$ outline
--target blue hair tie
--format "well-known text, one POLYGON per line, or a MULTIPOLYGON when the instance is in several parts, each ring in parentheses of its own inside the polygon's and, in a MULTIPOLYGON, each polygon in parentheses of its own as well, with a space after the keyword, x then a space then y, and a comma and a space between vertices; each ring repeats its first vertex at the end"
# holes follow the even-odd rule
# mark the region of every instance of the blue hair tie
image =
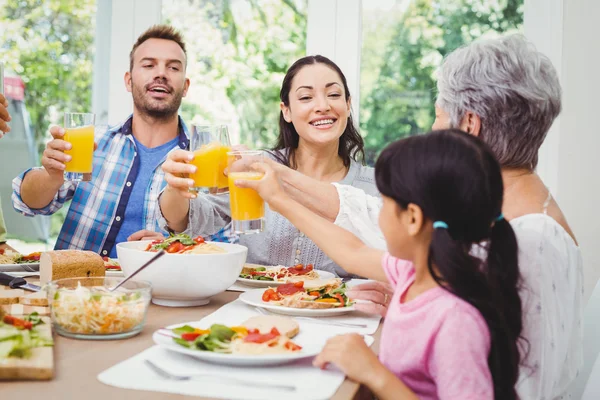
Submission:
POLYGON ((496 217, 495 221, 500 221, 504 219, 504 217, 503 213, 500 213, 498 217, 496 217))
POLYGON ((433 224, 433 228, 435 229, 440 228, 444 229, 448 229, 448 224, 442 221, 435 221, 433 224))

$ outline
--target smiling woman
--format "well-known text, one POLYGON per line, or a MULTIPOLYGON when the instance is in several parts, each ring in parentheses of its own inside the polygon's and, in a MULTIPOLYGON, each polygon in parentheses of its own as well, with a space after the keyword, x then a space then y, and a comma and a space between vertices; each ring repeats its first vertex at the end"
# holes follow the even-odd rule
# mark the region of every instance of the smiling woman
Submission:
MULTIPOLYGON (((287 173, 297 174, 310 180, 309 184, 303 183, 295 187, 291 183, 288 188, 303 199, 313 203, 309 207, 329 219, 327 208, 338 200, 332 183, 337 182, 350 186, 371 195, 378 195, 373 176, 373 169, 362 165, 363 141, 353 123, 350 106, 351 98, 345 76, 336 64, 323 56, 309 56, 296 61, 287 71, 280 93, 280 134, 276 145, 271 152, 270 164, 282 171, 282 180, 287 173), (309 189, 326 195, 319 197, 305 192, 309 189)), ((227 198, 223 196, 202 196, 189 200, 187 179, 178 178, 177 174, 191 172, 187 163, 189 152, 178 151, 172 153, 163 165, 168 186, 160 199, 160 207, 169 229, 178 232, 184 231, 193 236, 215 234, 232 220, 227 198)), ((316 269, 326 270, 340 276, 349 276, 346 272, 332 261, 310 240, 281 215, 266 209, 265 214, 265 231, 259 234, 240 236, 240 244, 248 247, 248 262, 263 265, 280 265, 313 264, 316 269)))

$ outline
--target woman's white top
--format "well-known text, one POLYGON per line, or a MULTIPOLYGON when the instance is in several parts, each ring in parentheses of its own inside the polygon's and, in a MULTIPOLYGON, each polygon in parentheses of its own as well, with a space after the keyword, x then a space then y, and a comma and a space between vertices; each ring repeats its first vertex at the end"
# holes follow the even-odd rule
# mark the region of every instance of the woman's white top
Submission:
MULTIPOLYGON (((523 285, 521 294, 524 322, 522 335, 530 344, 521 345, 523 360, 517 387, 521 400, 570 399, 567 389, 576 376, 583 363, 582 345, 583 335, 582 325, 583 265, 580 250, 571 237, 560 224, 546 214, 547 201, 542 213, 525 215, 510 221, 517 238, 519 249, 519 262, 523 285)), ((334 223, 352 232, 369 246, 386 250, 386 244, 378 224, 378 216, 383 201, 349 186, 335 184, 340 198, 340 211, 334 223)))

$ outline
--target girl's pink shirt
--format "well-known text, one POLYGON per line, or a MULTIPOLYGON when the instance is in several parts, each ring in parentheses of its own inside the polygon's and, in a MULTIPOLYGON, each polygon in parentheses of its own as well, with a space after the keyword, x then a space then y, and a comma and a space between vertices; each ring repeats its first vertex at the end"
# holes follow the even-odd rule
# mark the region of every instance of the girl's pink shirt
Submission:
POLYGON ((412 262, 398 259, 386 252, 382 261, 384 271, 395 290, 383 325, 380 348, 380 361, 423 400, 437 399, 484 400, 494 398, 493 382, 488 365, 488 356, 490 349, 490 334, 485 320, 476 308, 441 287, 430 289, 409 302, 402 304, 400 300, 415 280, 415 271, 412 262))

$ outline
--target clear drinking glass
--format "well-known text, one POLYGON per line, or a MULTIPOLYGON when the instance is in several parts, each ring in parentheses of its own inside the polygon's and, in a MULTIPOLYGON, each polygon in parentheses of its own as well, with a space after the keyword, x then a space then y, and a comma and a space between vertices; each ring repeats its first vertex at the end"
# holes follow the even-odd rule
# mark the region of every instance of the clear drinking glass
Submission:
POLYGON ((259 180, 263 177, 263 173, 250 169, 253 163, 263 161, 265 157, 263 151, 245 150, 243 151, 234 151, 227 153, 228 159, 228 173, 230 202, 232 221, 232 228, 235 233, 240 234, 249 234, 263 232, 265 223, 264 215, 265 211, 264 201, 255 190, 247 188, 240 188, 234 185, 235 179, 254 180, 259 180))
POLYGON ((190 140, 190 149, 194 154, 194 159, 190 163, 197 167, 196 173, 190 174, 190 178, 194 180, 194 187, 189 190, 195 193, 201 192, 206 193, 220 194, 227 193, 228 181, 224 171, 227 166, 227 154, 231 149, 231 145, 229 137, 228 130, 226 125, 193 125, 190 140))
POLYGON ((64 140, 72 145, 72 149, 64 152, 71 156, 71 160, 65 163, 66 167, 64 175, 66 180, 75 181, 90 181, 93 165, 93 161, 95 122, 95 114, 91 113, 74 113, 66 112, 64 115, 64 125, 65 131, 64 140))

